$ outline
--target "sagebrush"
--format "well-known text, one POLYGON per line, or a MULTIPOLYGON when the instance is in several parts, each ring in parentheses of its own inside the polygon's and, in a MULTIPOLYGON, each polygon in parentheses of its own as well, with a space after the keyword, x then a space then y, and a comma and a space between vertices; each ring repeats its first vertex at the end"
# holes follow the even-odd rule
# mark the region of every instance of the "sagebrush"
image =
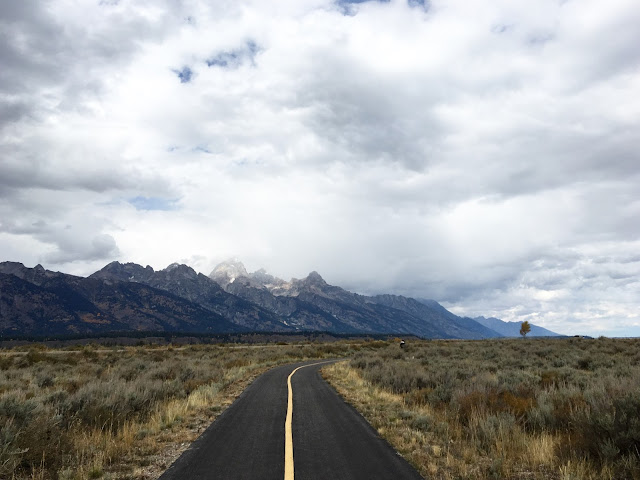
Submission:
POLYGON ((403 453, 429 478, 485 478, 640 479, 640 339, 607 339, 567 338, 561 339, 511 339, 476 341, 432 341, 408 342, 403 349, 396 342, 378 350, 357 353, 349 363, 325 369, 335 386, 403 453))
POLYGON ((87 478, 149 478, 142 472, 153 462, 164 462, 157 468, 167 467, 166 461, 153 457, 166 445, 191 441, 257 374, 274 365, 307 359, 341 356, 351 353, 359 347, 350 342, 327 344, 243 346, 239 345, 168 347, 134 347, 106 349, 98 346, 80 347, 74 350, 54 350, 35 345, 24 351, 5 351, 0 353, 0 478, 82 479, 87 478))

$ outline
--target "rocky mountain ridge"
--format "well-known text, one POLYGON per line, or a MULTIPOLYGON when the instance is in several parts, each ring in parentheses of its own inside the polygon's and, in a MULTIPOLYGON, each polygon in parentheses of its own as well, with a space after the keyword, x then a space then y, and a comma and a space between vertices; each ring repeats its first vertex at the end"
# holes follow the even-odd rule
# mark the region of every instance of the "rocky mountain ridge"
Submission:
POLYGON ((269 275, 263 269, 249 274, 242 264, 235 259, 218 265, 209 276, 228 292, 238 296, 287 318, 288 324, 298 326, 313 321, 328 329, 341 328, 356 332, 382 332, 409 333, 430 338, 492 338, 500 335, 470 319, 458 317, 433 301, 427 305, 410 298, 394 295, 363 296, 329 284, 314 270, 304 279, 293 279, 288 282, 269 275), (304 318, 299 317, 304 312, 304 318))
POLYGON ((99 271, 92 274, 89 278, 99 279, 108 283, 119 282, 132 282, 144 284, 168 292, 189 301, 225 318, 229 322, 249 330, 266 331, 283 331, 289 329, 277 315, 226 292, 214 281, 202 274, 197 272, 187 265, 174 263, 163 270, 155 271, 151 266, 143 267, 134 263, 122 264, 118 262, 112 262, 99 271))
POLYGON ((35 335, 96 333, 112 331, 138 331, 219 333, 248 331, 265 332, 324 331, 336 333, 391 333, 401 335, 416 335, 428 338, 461 338, 474 339, 498 337, 500 334, 472 319, 456 316, 434 301, 413 299, 396 295, 363 296, 327 283, 316 271, 303 278, 286 281, 270 275, 264 269, 249 273, 241 262, 235 260, 219 264, 208 277, 186 265, 175 263, 160 271, 132 263, 113 262, 86 278, 46 270, 39 265, 31 269, 17 262, 0 262, 0 335, 35 335))
POLYGON ((41 267, 31 268, 12 262, 2 262, 0 266, 0 335, 51 335, 107 332, 112 331, 163 331, 215 333, 245 331, 242 327, 226 320, 223 316, 206 309, 181 297, 145 284, 131 281, 108 282, 98 278, 82 277, 48 271, 41 267))

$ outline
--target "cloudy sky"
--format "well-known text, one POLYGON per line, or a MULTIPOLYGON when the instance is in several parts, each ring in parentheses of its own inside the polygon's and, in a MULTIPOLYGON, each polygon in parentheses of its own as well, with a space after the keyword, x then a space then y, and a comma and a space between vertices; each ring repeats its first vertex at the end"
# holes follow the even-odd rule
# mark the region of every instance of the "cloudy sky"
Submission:
POLYGON ((482 0, 393 0, 389 1, 303 0, 148 0, 56 0, 0 3, 0 259, 86 276, 114 259, 162 268, 178 260, 206 274, 220 261, 237 256, 251 271, 263 267, 280 278, 302 277, 316 269, 327 281, 361 293, 389 292, 434 299, 459 314, 528 321, 567 334, 640 335, 640 4, 635 0, 482 0))

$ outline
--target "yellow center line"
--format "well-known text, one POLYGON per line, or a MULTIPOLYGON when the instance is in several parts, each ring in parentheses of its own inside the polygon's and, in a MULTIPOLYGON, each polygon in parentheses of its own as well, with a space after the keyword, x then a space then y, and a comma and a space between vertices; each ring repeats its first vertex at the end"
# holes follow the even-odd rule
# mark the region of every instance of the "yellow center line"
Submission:
POLYGON ((288 377, 287 381, 288 391, 288 403, 285 424, 285 457, 284 480, 294 480, 294 466, 293 449, 292 426, 293 404, 293 394, 291 380, 293 376, 299 369, 316 365, 334 362, 334 360, 330 360, 301 366, 294 369, 288 377))

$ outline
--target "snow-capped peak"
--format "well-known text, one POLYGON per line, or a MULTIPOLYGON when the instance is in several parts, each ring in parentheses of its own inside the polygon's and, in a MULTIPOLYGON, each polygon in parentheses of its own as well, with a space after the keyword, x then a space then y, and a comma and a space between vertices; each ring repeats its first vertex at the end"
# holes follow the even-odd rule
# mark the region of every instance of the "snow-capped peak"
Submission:
POLYGON ((223 281, 227 283, 233 283, 236 278, 249 276, 243 264, 238 260, 234 258, 223 262, 217 265, 211 273, 209 277, 217 281, 223 281))

